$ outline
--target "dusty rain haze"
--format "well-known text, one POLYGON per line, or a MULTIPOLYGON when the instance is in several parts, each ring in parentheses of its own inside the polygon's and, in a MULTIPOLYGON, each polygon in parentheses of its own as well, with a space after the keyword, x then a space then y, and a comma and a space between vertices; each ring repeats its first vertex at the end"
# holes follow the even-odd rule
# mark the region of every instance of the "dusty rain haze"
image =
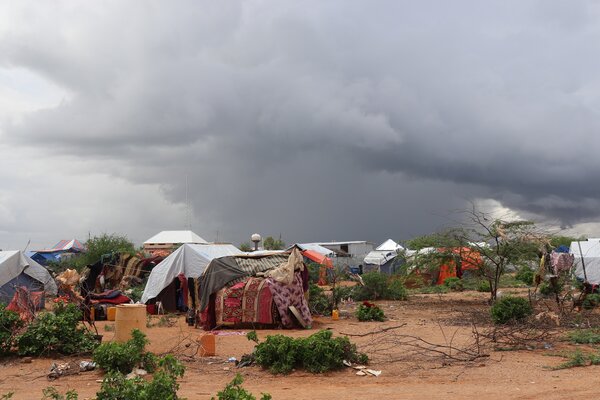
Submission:
POLYGON ((600 174, 600 9, 598 1, 552 0, 534 1, 274 1, 181 1, 15 2, 0 3, 0 248, 23 248, 30 238, 34 247, 47 247, 60 239, 115 232, 126 234, 138 244, 160 230, 186 227, 185 181, 188 177, 193 230, 208 240, 245 241, 252 232, 283 236, 284 241, 408 239, 448 224, 448 213, 475 203, 573 229, 579 233, 595 234, 600 208, 598 178, 600 174))

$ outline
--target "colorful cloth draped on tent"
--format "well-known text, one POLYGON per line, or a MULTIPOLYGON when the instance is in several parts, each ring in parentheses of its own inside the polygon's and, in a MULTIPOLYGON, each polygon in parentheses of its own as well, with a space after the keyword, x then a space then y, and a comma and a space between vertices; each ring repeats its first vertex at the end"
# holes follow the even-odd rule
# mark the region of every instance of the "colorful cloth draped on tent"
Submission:
POLYGON ((231 326, 248 323, 249 324, 262 324, 271 325, 278 322, 274 317, 273 302, 273 296, 265 279, 252 277, 245 281, 237 283, 230 287, 224 288, 218 291, 215 297, 215 304, 214 309, 216 326, 231 326))
POLYGON ((303 289, 301 273, 297 272, 294 277, 294 281, 292 285, 286 285, 269 278, 267 280, 270 290, 273 295, 273 300, 277 306, 283 327, 290 328, 294 327, 296 325, 290 314, 289 309, 290 306, 295 306, 298 310, 306 325, 312 325, 312 319, 304 293, 303 289))

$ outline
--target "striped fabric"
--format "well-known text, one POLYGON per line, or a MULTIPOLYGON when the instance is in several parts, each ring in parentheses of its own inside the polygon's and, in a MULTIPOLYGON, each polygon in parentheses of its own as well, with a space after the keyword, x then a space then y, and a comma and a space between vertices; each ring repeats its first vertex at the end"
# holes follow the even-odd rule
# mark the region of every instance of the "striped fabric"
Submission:
POLYGON ((287 262, 289 255, 287 254, 280 255, 273 255, 266 257, 257 258, 235 257, 236 262, 241 269, 246 272, 246 275, 233 280, 227 283, 226 287, 230 287, 238 283, 244 281, 250 276, 255 276, 260 273, 274 269, 287 262))

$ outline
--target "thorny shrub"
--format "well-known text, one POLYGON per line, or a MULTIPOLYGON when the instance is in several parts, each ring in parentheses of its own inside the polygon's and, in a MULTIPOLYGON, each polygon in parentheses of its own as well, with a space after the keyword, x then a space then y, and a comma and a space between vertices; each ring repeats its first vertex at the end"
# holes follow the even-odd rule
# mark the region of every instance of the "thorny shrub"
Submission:
POLYGON ((37 356, 42 354, 57 353, 67 355, 91 352, 98 344, 93 335, 86 329, 79 325, 82 317, 82 312, 73 304, 67 304, 60 302, 55 304, 53 312, 44 312, 39 314, 35 320, 28 325, 26 331, 17 338, 18 353, 21 355, 30 355, 37 356))
MULTIPOLYGON (((217 393, 217 400, 256 400, 256 397, 246 390, 241 387, 243 380, 242 376, 238 373, 235 377, 231 382, 227 384, 225 388, 217 393)), ((271 400, 272 396, 267 393, 261 393, 261 397, 260 400, 271 400)), ((210 400, 215 400, 214 396, 210 400)))
POLYGON ((383 310, 375 304, 367 301, 364 301, 357 309, 356 315, 358 320, 363 322, 368 321, 377 321, 382 322, 385 320, 385 316, 383 310))
POLYGON ((531 315, 533 311, 531 306, 526 299, 522 298, 507 296, 497 301, 490 309, 492 319, 495 324, 505 324, 511 321, 517 321, 522 320, 531 315))
POLYGON ((293 369, 301 368, 313 373, 321 373, 342 368, 344 359, 351 362, 365 363, 369 360, 365 354, 357 352, 356 345, 351 343, 346 336, 333 338, 331 331, 323 330, 305 338, 293 338, 282 335, 269 335, 264 342, 257 344, 254 351, 255 360, 257 364, 275 374, 289 374, 293 369))

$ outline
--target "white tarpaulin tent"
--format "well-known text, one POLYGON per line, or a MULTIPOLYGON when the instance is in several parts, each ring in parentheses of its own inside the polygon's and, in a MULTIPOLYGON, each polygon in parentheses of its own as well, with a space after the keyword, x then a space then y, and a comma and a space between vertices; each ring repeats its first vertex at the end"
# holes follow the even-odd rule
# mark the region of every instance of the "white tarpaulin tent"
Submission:
POLYGON ((569 252, 574 255, 574 270, 576 277, 584 281, 587 275, 587 281, 592 284, 600 284, 600 240, 596 239, 590 239, 586 241, 576 241, 571 243, 569 252), (584 265, 585 267, 585 275, 584 272, 584 265))
POLYGON ((143 303, 158 296, 162 290, 172 283, 175 278, 180 274, 184 274, 186 278, 199 278, 212 259, 225 256, 239 255, 243 252, 231 244, 184 244, 176 250, 155 267, 152 270, 142 296, 141 301, 143 303))
POLYGON ((12 298, 12 294, 14 294, 15 286, 27 286, 26 282, 31 282, 31 278, 39 283, 46 293, 52 295, 57 295, 57 287, 54 280, 45 268, 27 256, 22 251, 17 250, 13 251, 0 251, 0 296, 5 302, 8 297, 12 298), (21 279, 22 275, 26 275, 21 279))
POLYGON ((204 244, 208 244, 208 242, 198 235, 191 231, 187 230, 188 231, 163 231, 155 235, 149 239, 144 242, 145 245, 156 244, 174 244, 187 243, 204 244))
POLYGON ((395 258, 400 251, 405 250, 402 246, 390 239, 388 239, 374 250, 370 252, 365 256, 364 263, 372 265, 381 266, 387 263, 395 258))

